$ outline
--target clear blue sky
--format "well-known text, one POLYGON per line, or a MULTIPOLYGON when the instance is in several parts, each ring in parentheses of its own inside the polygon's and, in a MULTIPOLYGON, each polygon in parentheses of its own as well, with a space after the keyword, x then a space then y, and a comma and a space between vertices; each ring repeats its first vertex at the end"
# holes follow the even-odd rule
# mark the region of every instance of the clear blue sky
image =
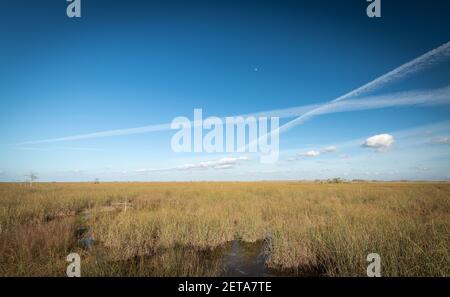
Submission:
MULTIPOLYGON (((310 179, 334 177, 376 179, 450 179, 450 147, 449 100, 434 106, 413 105, 334 113, 319 116, 280 135, 280 160, 275 164, 263 165, 253 156, 230 162, 228 169, 198 168, 184 169, 184 165, 240 157, 236 154, 175 154, 170 148, 173 130, 131 135, 29 144, 25 142, 167 123, 177 116, 193 117, 193 108, 202 108, 206 116, 238 115, 328 102, 449 41, 450 37, 450 3, 446 1, 382 1, 382 19, 371 19, 366 16, 367 1, 194 1, 82 0, 82 19, 69 19, 65 13, 67 3, 63 0, 15 1, 0 0, 0 181, 20 181, 28 171, 35 171, 43 181, 135 180, 242 180, 265 179, 310 179), (388 133, 395 141, 384 150, 361 146, 368 137, 388 133), (331 146, 335 148, 326 154, 323 148, 331 146)), ((450 63, 448 59, 369 95, 387 95, 398 92, 444 88, 450 85, 450 63)), ((282 124, 292 119, 284 118, 282 124)))

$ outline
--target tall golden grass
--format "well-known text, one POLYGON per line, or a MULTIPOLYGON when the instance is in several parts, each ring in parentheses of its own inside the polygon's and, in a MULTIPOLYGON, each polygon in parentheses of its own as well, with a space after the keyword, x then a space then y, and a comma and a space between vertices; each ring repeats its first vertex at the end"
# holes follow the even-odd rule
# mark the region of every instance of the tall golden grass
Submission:
POLYGON ((450 183, 366 183, 326 184, 295 182, 206 183, 42 183, 29 187, 13 183, 0 184, 0 276, 65 276, 66 264, 65 259, 70 252, 80 253, 82 260, 82 275, 87 276, 121 275, 128 276, 142 275, 165 276, 212 276, 221 274, 221 256, 218 247, 230 241, 238 239, 247 242, 267 240, 270 254, 265 264, 269 267, 294 273, 317 271, 327 276, 365 276, 367 267, 366 256, 374 252, 381 255, 383 276, 450 276, 450 183), (76 235, 79 227, 86 227, 95 244, 90 248, 82 248, 76 235), (129 203, 127 210, 118 203, 129 203))

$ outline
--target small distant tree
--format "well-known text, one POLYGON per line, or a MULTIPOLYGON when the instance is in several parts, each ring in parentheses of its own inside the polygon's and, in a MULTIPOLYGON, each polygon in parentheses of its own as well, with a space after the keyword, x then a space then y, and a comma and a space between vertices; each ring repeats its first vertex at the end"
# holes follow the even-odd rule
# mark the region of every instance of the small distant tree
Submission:
POLYGON ((36 173, 32 172, 31 172, 28 174, 24 176, 27 178, 27 181, 29 184, 31 188, 33 186, 33 182, 38 179, 38 177, 36 173))
POLYGON ((95 184, 99 184, 100 182, 99 178, 95 178, 94 183, 95 184))
POLYGON ((344 179, 340 178, 331 178, 333 179, 328 179, 327 182, 329 183, 333 183, 338 184, 347 182, 344 179))

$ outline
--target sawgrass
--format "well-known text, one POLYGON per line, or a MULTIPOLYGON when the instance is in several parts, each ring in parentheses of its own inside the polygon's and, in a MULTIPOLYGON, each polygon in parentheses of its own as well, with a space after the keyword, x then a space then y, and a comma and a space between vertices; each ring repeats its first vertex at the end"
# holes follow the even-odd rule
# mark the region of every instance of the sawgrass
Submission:
POLYGON ((217 248, 230 241, 238 239, 246 242, 267 241, 270 254, 265 264, 269 267, 294 273, 313 271, 329 276, 365 276, 367 267, 366 256, 374 252, 381 255, 383 276, 450 276, 450 183, 361 183, 327 184, 296 182, 206 183, 37 183, 32 188, 13 183, 0 184, 0 276, 49 276, 65 275, 66 257, 70 252, 78 252, 82 259, 82 274, 86 276, 119 275, 130 276, 145 275, 168 276, 212 276, 220 274, 222 255, 217 248), (88 228, 95 245, 87 249, 80 245, 76 233, 81 226, 88 228))

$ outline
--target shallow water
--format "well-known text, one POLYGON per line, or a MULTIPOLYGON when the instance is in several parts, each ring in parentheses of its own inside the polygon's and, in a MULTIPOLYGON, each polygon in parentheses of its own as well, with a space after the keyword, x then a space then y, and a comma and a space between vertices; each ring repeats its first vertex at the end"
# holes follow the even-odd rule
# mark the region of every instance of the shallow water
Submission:
POLYGON ((259 241, 252 243, 243 242, 238 240, 236 240, 229 243, 224 246, 225 250, 222 263, 223 269, 220 276, 233 277, 263 277, 286 276, 319 276, 319 274, 314 272, 299 272, 273 269, 266 266, 266 262, 270 256, 269 247, 267 241, 259 241))
MULTIPOLYGON (((254 242, 244 242, 238 239, 226 243, 214 248, 204 249, 200 249, 190 246, 177 245, 169 247, 156 249, 150 254, 146 254, 126 259, 107 260, 103 262, 107 266, 119 264, 115 268, 122 275, 159 276, 208 276, 231 277, 248 277, 303 276, 318 276, 322 275, 318 271, 284 270, 269 268, 266 264, 270 258, 270 233, 267 239, 254 242)), ((82 224, 75 231, 75 236, 78 246, 87 250, 91 250, 95 245, 101 249, 101 243, 95 241, 91 231, 86 225, 82 224)), ((84 213, 80 220, 85 221, 90 218, 90 213, 84 213)))
POLYGON ((94 243, 94 240, 88 228, 86 227, 78 227, 75 231, 75 236, 77 240, 79 246, 85 249, 88 249, 92 247, 94 243))
POLYGON ((223 257, 223 271, 221 276, 227 276, 231 277, 244 276, 242 277, 251 276, 255 277, 268 276, 270 273, 265 264, 268 254, 263 241, 259 241, 254 243, 247 243, 236 240, 225 245, 225 253, 223 257))
POLYGON ((269 247, 267 241, 259 241, 252 243, 243 242, 238 240, 234 240, 218 247, 211 249, 199 250, 192 247, 177 245, 173 247, 162 249, 151 255, 136 257, 132 259, 121 261, 116 261, 120 268, 120 274, 127 275, 166 276, 208 276, 231 277, 267 277, 286 276, 290 277, 303 276, 320 276, 320 274, 314 271, 279 270, 267 267, 266 263, 270 256, 269 247))

